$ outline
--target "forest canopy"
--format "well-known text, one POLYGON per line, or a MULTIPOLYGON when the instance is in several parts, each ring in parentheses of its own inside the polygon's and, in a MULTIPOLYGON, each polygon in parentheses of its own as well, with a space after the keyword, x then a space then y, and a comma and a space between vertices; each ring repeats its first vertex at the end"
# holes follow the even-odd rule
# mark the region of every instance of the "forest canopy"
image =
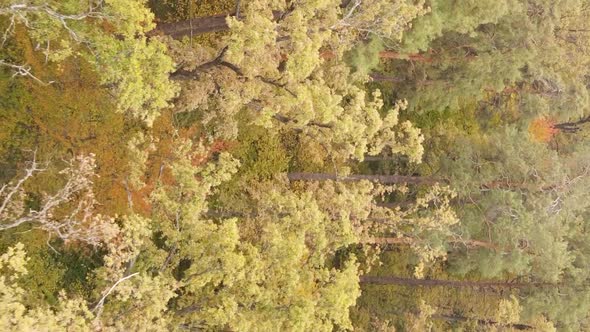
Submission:
POLYGON ((590 329, 590 244, 587 232, 590 219, 590 135, 590 32, 585 25, 590 18, 590 4, 583 0, 247 0, 150 0, 0 0, 0 331, 578 331, 590 329))

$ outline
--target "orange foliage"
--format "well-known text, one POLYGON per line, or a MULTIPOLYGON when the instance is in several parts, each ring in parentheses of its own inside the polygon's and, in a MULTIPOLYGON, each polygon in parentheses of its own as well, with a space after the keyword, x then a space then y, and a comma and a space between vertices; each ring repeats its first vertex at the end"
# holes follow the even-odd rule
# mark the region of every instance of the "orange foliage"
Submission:
POLYGON ((534 140, 540 142, 548 142, 557 134, 559 130, 554 127, 555 123, 553 120, 546 117, 541 117, 532 121, 529 126, 528 130, 534 140))
MULTIPOLYGON (((17 26, 15 39, 22 58, 21 62, 30 65, 33 73, 43 81, 55 81, 54 85, 43 85, 28 78, 16 78, 27 95, 22 97, 21 109, 9 110, 20 117, 10 121, 20 121, 24 118, 31 129, 29 133, 34 139, 35 146, 23 146, 22 149, 37 149, 42 159, 55 160, 65 159, 72 155, 95 153, 98 177, 95 181, 94 187, 97 200, 101 203, 99 207, 100 212, 110 215, 128 213, 129 195, 135 212, 147 216, 151 211, 150 196, 158 182, 170 185, 175 183, 170 170, 164 166, 175 160, 175 142, 180 138, 196 141, 205 141, 199 123, 186 127, 177 127, 174 123, 174 114, 172 110, 164 110, 151 129, 149 135, 155 138, 155 150, 150 152, 143 179, 146 185, 137 191, 127 187, 126 182, 129 164, 129 159, 126 147, 130 137, 142 127, 133 120, 126 119, 124 114, 115 112, 114 100, 108 89, 102 86, 94 69, 90 64, 78 57, 71 57, 58 64, 46 63, 44 53, 34 48, 26 32, 21 26, 17 26)), ((214 141, 202 155, 194 161, 197 166, 209 160, 218 152, 226 150, 233 144, 225 141, 214 141)))
POLYGON ((191 162, 193 166, 198 166, 203 164, 210 160, 215 154, 215 153, 226 150, 226 145, 228 145, 229 144, 224 141, 214 141, 212 145, 208 147, 207 147, 205 152, 201 154, 195 154, 192 159, 191 162))
MULTIPOLYGON (((175 142, 179 139, 187 139, 198 142, 207 140, 200 132, 201 128, 196 124, 188 127, 176 128, 174 125, 174 115, 172 110, 164 110, 161 115, 154 123, 151 134, 158 138, 155 144, 155 150, 150 155, 147 162, 146 172, 144 178, 145 186, 139 190, 131 193, 135 213, 136 212, 148 216, 151 210, 150 195, 159 183, 167 185, 174 185, 175 181, 170 171, 169 167, 164 166, 175 160, 175 142)), ((226 151, 232 147, 237 143, 221 140, 216 140, 211 143, 202 154, 195 154, 192 160, 193 166, 198 166, 210 160, 217 152, 226 151)))
POLYGON ((219 152, 226 151, 230 149, 235 147, 237 144, 237 142, 233 141, 215 140, 212 144, 210 148, 211 153, 212 152, 219 152))
POLYGON ((216 153, 229 150, 237 144, 236 142, 221 140, 215 140, 207 148, 206 152, 202 155, 197 155, 193 158, 192 163, 195 166, 201 165, 205 163, 210 160, 216 153))
POLYGON ((59 160, 65 160, 75 155, 92 153, 96 154, 97 171, 98 177, 94 182, 94 189, 101 213, 112 215, 127 211, 127 196, 123 184, 129 161, 126 151, 126 145, 129 135, 129 126, 134 124, 127 123, 123 114, 115 112, 114 100, 107 88, 101 86, 99 78, 93 66, 80 57, 70 57, 57 64, 47 61, 41 50, 35 49, 25 29, 21 26, 16 26, 14 40, 20 59, 15 59, 15 63, 25 63, 32 68, 31 72, 45 82, 54 81, 53 85, 44 85, 28 78, 14 78, 15 84, 22 88, 13 92, 20 101, 18 108, 1 110, 7 114, 19 114, 21 117, 7 118, 11 121, 23 121, 30 130, 25 134, 32 139, 23 144, 35 144, 31 146, 18 146, 22 149, 36 149, 41 159, 51 161, 59 168, 59 160))

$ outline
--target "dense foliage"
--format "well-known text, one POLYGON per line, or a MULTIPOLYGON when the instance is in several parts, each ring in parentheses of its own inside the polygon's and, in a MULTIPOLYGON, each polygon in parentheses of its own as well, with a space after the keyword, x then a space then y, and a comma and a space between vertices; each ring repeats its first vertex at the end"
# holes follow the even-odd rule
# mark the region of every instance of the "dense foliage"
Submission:
POLYGON ((584 25, 590 17, 590 5, 582 0, 300 0, 199 1, 93 0, 0 0, 0 331, 442 331, 576 331, 590 329, 590 244, 588 238, 590 167, 587 126, 590 121, 589 66, 590 34, 584 25))

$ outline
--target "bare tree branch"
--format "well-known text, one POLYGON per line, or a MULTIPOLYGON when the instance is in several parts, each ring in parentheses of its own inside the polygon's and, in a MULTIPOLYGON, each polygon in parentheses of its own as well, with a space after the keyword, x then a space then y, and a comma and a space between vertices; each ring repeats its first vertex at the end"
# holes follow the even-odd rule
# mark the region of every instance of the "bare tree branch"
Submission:
POLYGON ((62 26, 69 34, 71 38, 78 42, 82 42, 82 39, 75 30, 70 27, 68 21, 80 21, 89 18, 109 18, 106 14, 96 10, 102 6, 102 1, 99 1, 96 6, 90 6, 88 11, 83 13, 70 15, 61 13, 55 10, 47 4, 36 6, 25 4, 14 4, 5 8, 0 8, 0 15, 11 15, 11 22, 16 18, 28 27, 30 27, 29 19, 26 16, 27 13, 43 13, 52 18, 60 22, 62 26))
POLYGON ((28 65, 17 65, 9 63, 4 60, 0 60, 0 66, 3 66, 8 67, 14 69, 14 73, 11 77, 22 76, 29 77, 33 79, 43 85, 49 85, 55 82, 56 81, 53 81, 45 82, 31 73, 31 67, 28 65))
POLYGON ((102 297, 98 302, 96 306, 92 309, 92 312, 96 312, 98 311, 97 317, 100 316, 104 302, 109 294, 115 289, 117 285, 118 285, 122 282, 131 278, 139 274, 139 272, 137 272, 130 275, 123 277, 120 279, 108 289, 102 297))

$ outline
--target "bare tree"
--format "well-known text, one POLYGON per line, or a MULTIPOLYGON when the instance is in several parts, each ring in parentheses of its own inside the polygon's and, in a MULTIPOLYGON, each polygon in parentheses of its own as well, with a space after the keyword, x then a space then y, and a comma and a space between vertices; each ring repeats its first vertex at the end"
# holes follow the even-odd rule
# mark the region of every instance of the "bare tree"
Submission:
POLYGON ((5 230, 17 227, 26 223, 33 223, 37 227, 46 231, 52 236, 56 236, 67 242, 82 242, 94 245, 98 245, 116 236, 119 230, 113 218, 95 213, 95 208, 97 204, 92 188, 93 180, 96 176, 94 172, 95 164, 93 155, 75 157, 68 161, 68 166, 59 173, 66 177, 66 184, 54 194, 44 194, 38 209, 33 209, 25 207, 26 194, 23 185, 36 174, 46 170, 37 162, 35 153, 24 171, 24 175, 17 179, 3 185, 0 189, 0 230, 5 230), (69 207, 67 203, 73 203, 69 207))

